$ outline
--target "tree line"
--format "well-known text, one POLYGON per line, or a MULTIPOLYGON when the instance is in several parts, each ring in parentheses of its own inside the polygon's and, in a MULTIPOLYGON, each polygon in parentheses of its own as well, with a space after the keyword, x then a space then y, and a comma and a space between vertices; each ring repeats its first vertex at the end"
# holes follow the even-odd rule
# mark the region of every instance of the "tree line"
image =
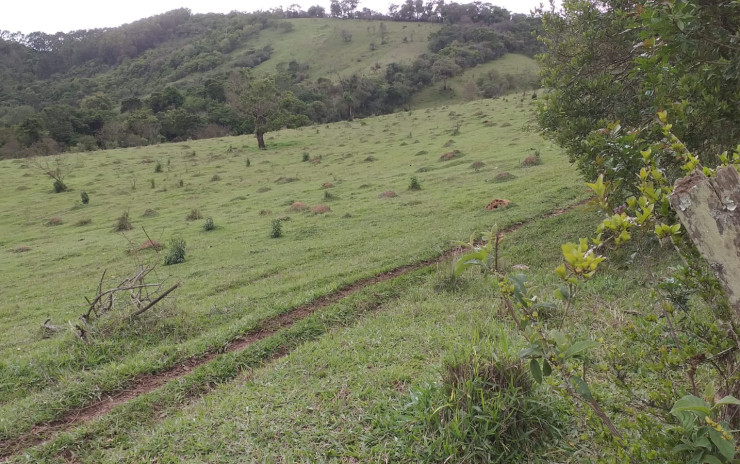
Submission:
MULTIPOLYGON (((51 154, 66 150, 88 150, 134 146, 196 138, 255 133, 255 122, 243 107, 245 95, 235 98, 238 88, 247 88, 258 80, 249 70, 270 59, 274 50, 269 45, 259 49, 245 48, 245 43, 270 27, 288 35, 294 26, 285 19, 323 14, 318 6, 304 11, 293 9, 244 14, 235 12, 227 15, 193 15, 184 8, 116 28, 53 34, 0 34, 0 60, 0 102, 0 158, 51 154), (230 71, 214 71, 234 49, 241 53, 230 71), (186 77, 197 77, 186 85, 171 84, 186 77)), ((535 38, 541 19, 522 15, 512 15, 502 9, 479 4, 464 5, 436 3, 435 15, 415 14, 415 21, 442 21, 443 27, 429 37, 429 50, 410 63, 392 63, 383 68, 376 65, 370 75, 355 74, 334 80, 309 78, 310 64, 294 61, 277 64, 268 79, 292 116, 284 120, 288 126, 330 122, 386 113, 407 107, 412 94, 436 82, 441 83, 469 68, 512 52, 533 55, 540 49, 535 38)), ((488 97, 518 86, 513 78, 491 74, 479 84, 488 97)), ((350 3, 342 11, 341 18, 358 18, 350 3)), ((377 29, 382 44, 387 28, 382 20, 377 29)), ((407 18, 391 7, 399 16, 388 16, 391 20, 407 18)))

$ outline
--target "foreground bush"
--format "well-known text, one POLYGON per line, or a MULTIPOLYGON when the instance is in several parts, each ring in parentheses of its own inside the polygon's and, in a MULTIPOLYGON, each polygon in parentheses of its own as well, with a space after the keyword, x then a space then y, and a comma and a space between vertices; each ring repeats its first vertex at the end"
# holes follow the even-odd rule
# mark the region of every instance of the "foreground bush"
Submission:
POLYGON ((422 460, 426 462, 530 462, 536 452, 559 435, 559 429, 562 425, 554 408, 535 393, 527 367, 521 361, 502 357, 492 359, 482 356, 478 349, 473 349, 446 362, 443 368, 441 381, 427 386, 412 394, 412 401, 407 410, 409 428, 404 433, 418 443, 424 443, 422 460))

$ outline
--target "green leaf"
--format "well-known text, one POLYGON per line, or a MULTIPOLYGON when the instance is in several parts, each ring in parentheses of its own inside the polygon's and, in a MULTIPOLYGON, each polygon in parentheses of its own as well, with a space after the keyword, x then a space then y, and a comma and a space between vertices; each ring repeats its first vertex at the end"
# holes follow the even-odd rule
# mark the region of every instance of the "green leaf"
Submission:
POLYGON ((702 459, 701 463, 704 464, 722 464, 722 461, 713 455, 706 455, 702 457, 702 459))
POLYGON ((725 439, 724 438, 721 432, 719 432, 713 429, 709 429, 709 436, 711 440, 725 459, 730 460, 734 458, 735 452, 735 447, 733 442, 725 439))
POLYGON ((705 401, 693 395, 685 395, 675 403, 670 413, 676 416, 675 412, 684 411, 688 411, 702 414, 706 416, 710 415, 711 411, 709 404, 705 401))
POLYGON ((591 348, 599 345, 599 343, 591 340, 582 340, 574 343, 566 350, 564 354, 565 358, 569 358, 581 355, 586 351, 591 348))
POLYGON ((529 346, 524 348, 520 352, 520 358, 526 358, 537 357, 542 356, 542 349, 539 345, 533 344, 529 346))
POLYGON ((546 359, 543 359, 543 363, 542 367, 543 375, 546 377, 551 375, 552 371, 552 369, 549 363, 546 359))
POLYGON ((568 287, 560 285, 558 285, 554 292, 554 296, 559 299, 563 301, 568 301, 570 298, 570 293, 568 287))
POLYGON ((543 379, 542 378, 542 372, 538 360, 533 358, 534 359, 531 359, 529 367, 530 367, 530 371, 535 381, 539 384, 541 384, 543 379))
POLYGON ((728 395, 723 398, 719 400, 715 403, 715 407, 718 406, 723 405, 727 405, 731 404, 736 405, 740 405, 740 400, 739 400, 734 397, 730 395, 728 395))
POLYGON ((571 376, 571 381, 576 389, 576 392, 584 398, 588 400, 592 399, 592 395, 589 388, 587 383, 579 376, 571 376))
POLYGON ((457 262, 455 266, 455 276, 458 277, 466 270, 473 265, 483 265, 487 258, 487 253, 483 250, 475 251, 463 254, 457 262))

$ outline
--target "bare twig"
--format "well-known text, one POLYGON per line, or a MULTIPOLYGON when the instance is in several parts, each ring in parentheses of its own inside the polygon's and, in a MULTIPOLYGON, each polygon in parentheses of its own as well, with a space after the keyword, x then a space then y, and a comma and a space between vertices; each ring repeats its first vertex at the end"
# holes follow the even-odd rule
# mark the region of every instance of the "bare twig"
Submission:
POLYGON ((180 286, 179 282, 174 285, 160 295, 148 305, 132 314, 131 317, 135 317, 143 313, 155 305, 170 293, 180 286))

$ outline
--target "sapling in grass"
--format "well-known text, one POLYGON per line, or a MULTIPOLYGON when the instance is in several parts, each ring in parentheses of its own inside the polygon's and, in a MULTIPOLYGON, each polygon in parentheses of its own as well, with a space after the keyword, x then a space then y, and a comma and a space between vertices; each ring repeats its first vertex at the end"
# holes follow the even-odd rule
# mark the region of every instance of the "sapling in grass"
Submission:
POLYGON ((282 223, 283 222, 278 219, 276 219, 272 221, 272 225, 270 237, 273 238, 278 238, 282 237, 282 223))
POLYGON ((182 263, 185 261, 186 247, 184 240, 176 238, 170 241, 167 254, 165 255, 164 264, 167 265, 172 265, 182 263))

